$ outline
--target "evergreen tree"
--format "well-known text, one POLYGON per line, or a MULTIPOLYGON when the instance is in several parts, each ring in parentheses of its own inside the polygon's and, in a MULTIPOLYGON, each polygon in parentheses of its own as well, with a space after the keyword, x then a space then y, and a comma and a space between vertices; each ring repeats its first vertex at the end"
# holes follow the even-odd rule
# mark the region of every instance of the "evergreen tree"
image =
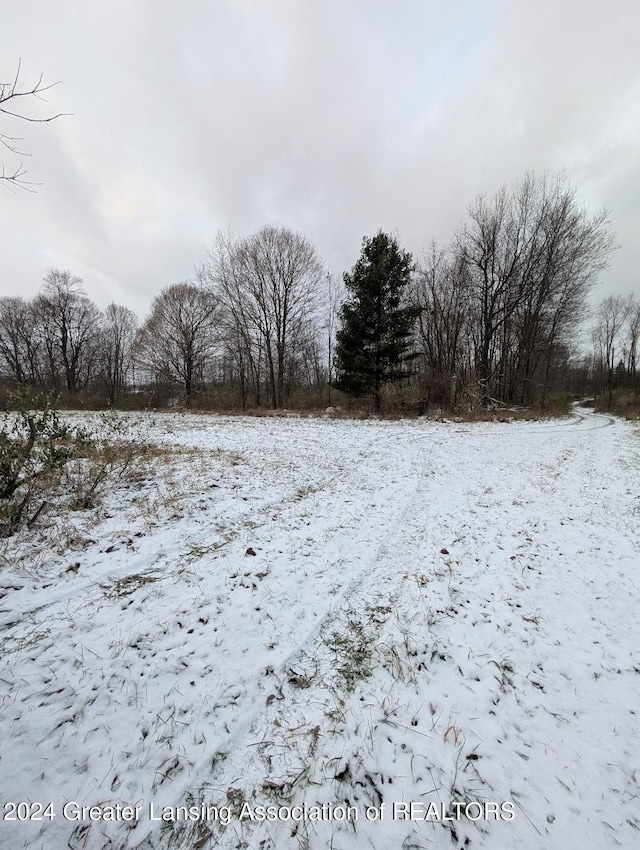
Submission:
POLYGON ((416 308, 407 304, 406 291, 411 279, 413 265, 411 255, 400 248, 396 239, 380 231, 373 238, 364 238, 361 255, 351 272, 343 275, 349 298, 340 311, 341 326, 337 334, 335 363, 336 375, 335 387, 356 397, 373 394, 376 412, 380 410, 380 390, 383 384, 406 377, 410 373, 406 365, 415 355, 411 352, 414 325, 417 315, 416 308))

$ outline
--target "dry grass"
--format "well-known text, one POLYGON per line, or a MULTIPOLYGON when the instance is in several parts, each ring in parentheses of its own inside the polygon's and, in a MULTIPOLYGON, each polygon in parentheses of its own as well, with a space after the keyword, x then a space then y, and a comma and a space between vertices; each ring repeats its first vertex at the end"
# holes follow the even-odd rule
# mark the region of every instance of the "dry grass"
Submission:
POLYGON ((148 572, 128 575, 114 581, 109 586, 103 586, 105 596, 110 599, 122 598, 132 594, 141 587, 159 581, 162 576, 156 572, 150 571, 148 572))
POLYGON ((636 392, 630 389, 617 389, 612 392, 611 406, 609 400, 608 393, 605 393, 596 398, 594 407, 598 412, 611 413, 625 418, 632 421, 640 421, 640 392, 636 392))

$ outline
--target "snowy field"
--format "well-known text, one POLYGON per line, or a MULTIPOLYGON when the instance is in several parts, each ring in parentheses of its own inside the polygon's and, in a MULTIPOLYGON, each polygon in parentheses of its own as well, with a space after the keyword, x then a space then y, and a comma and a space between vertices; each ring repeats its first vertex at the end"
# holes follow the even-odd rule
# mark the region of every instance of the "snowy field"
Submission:
POLYGON ((48 531, 3 541, 0 574, 0 752, 1 848, 45 850, 248 848, 252 850, 470 848, 474 850, 607 850, 640 846, 640 434, 637 427, 579 408, 569 420, 478 424, 162 415, 129 417, 134 427, 155 443, 181 448, 162 468, 110 492, 99 509, 69 514, 48 531))

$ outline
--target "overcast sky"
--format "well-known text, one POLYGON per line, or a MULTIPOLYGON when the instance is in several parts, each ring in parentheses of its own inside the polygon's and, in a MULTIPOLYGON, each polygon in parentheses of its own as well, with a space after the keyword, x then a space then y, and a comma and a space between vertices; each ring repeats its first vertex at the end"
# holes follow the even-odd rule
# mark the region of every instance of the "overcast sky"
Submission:
MULTIPOLYGON (((340 274, 356 262, 363 237, 381 229, 397 233, 403 246, 418 256, 433 238, 446 244, 475 195, 514 182, 527 170, 564 172, 594 211, 607 206, 620 249, 603 279, 601 294, 640 292, 640 0, 171 0, 13 0, 4 11, 0 31, 0 81, 11 79, 21 58, 23 87, 32 87, 43 72, 45 82, 62 82, 49 93, 43 114, 73 113, 48 124, 25 124, 0 116, 0 134, 22 137, 28 178, 42 184, 36 193, 0 189, 1 232, 0 295, 35 295, 48 268, 66 269, 83 278, 88 293, 101 308, 114 300, 144 316, 151 300, 165 285, 191 278, 219 228, 244 236, 266 224, 283 225, 304 234, 333 271, 340 274)), ((21 161, 1 150, 0 160, 9 171, 21 161)))

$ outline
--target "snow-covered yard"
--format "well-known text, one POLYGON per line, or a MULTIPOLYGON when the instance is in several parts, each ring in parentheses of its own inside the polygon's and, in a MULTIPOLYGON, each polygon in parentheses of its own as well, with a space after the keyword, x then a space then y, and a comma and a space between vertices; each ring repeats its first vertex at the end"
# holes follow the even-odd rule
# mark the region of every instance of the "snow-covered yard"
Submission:
POLYGON ((262 848, 354 848, 504 848, 607 850, 640 846, 640 485, 640 433, 632 425, 578 408, 570 420, 475 424, 167 415, 129 417, 152 442, 185 448, 159 469, 111 492, 98 510, 69 514, 48 531, 4 540, 0 572, 0 799, 4 805, 0 847, 14 848, 262 848))

